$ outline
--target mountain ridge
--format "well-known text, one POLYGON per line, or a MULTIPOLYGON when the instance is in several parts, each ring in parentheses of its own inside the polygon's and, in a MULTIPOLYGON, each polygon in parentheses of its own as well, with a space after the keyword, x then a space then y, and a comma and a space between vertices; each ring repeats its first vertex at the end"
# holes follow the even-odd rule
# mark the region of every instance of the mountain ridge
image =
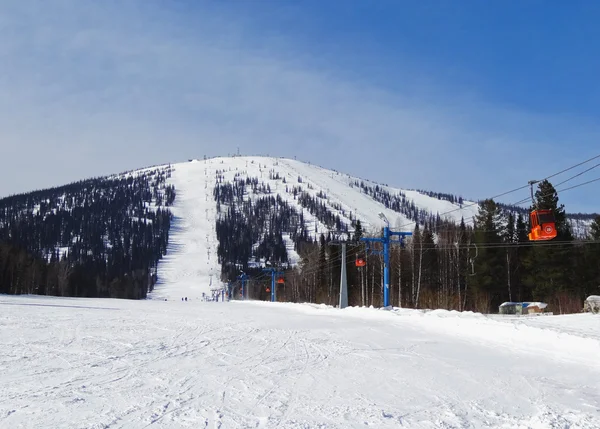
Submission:
MULTIPOLYGON (((72 277, 90 283, 82 293, 78 285, 63 285, 64 293, 91 295, 97 288, 99 296, 146 297, 146 290, 138 290, 147 286, 148 297, 159 299, 190 297, 200 298, 244 268, 258 269, 268 263, 296 265, 302 260, 301 248, 317 244, 333 233, 352 233, 358 220, 366 234, 377 235, 385 223, 378 215, 383 212, 392 229, 412 231, 416 225, 427 226, 434 233, 445 224, 457 224, 464 220, 468 227, 479 210, 479 203, 451 194, 398 188, 316 165, 283 157, 235 156, 189 160, 185 162, 162 164, 72 183, 58 187, 19 194, 0 199, 0 239, 11 240, 31 254, 55 264, 59 273, 62 259, 72 265, 91 263, 99 270, 107 261, 120 267, 110 276, 103 272, 83 274, 72 277), (97 235, 89 239, 96 243, 93 249, 81 241, 90 234, 85 229, 90 218, 89 207, 99 202, 108 209, 103 222, 114 225, 125 221, 126 231, 123 236, 117 236, 96 220, 97 235), (19 243, 17 228, 36 218, 39 225, 47 225, 58 213, 65 223, 54 226, 55 243, 48 238, 41 247, 35 243, 41 233, 33 231, 19 243), (133 260, 138 261, 135 266, 148 271, 143 276, 129 271, 133 260), (156 239, 137 237, 137 231, 156 235, 156 239), (144 279, 133 283, 120 278, 127 275, 144 279), (133 185, 137 193, 130 193, 133 185)), ((570 218, 577 236, 585 234, 593 215, 588 218, 570 218)), ((31 285, 15 289, 32 292, 31 285)), ((56 290, 58 278, 48 282, 56 290)))

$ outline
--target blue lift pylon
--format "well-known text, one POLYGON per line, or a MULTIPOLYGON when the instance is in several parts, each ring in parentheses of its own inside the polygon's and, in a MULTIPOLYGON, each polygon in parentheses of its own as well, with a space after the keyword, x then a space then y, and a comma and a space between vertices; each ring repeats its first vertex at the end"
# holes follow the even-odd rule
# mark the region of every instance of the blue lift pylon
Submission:
POLYGON ((275 277, 278 276, 283 276, 284 274, 283 272, 279 272, 274 268, 266 268, 262 270, 264 271, 262 272, 270 272, 272 277, 271 284, 271 302, 276 302, 276 288, 277 282, 275 281, 275 277))
MULTIPOLYGON (((360 240, 367 243, 367 251, 369 243, 377 242, 383 244, 384 268, 383 306, 387 308, 390 304, 390 289, 389 285, 390 281, 389 273, 390 243, 396 242, 404 248, 404 238, 408 236, 412 236, 412 232, 399 232, 391 231, 389 227, 389 222, 383 213, 378 214, 386 223, 383 229, 383 237, 379 238, 369 238, 361 237, 360 240), (396 241, 390 239, 395 236, 398 236, 400 240, 396 241)), ((375 251, 371 251, 371 253, 380 253, 375 251)))
POLYGON ((242 271, 240 276, 237 278, 241 280, 241 299, 244 300, 246 299, 246 293, 247 295, 246 287, 246 283, 248 279, 248 275, 243 272, 242 271))

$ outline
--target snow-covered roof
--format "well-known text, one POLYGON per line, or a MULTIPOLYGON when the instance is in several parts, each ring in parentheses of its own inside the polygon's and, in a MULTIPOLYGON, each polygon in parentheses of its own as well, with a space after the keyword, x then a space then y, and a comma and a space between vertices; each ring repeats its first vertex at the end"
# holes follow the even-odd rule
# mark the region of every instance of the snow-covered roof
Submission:
POLYGON ((522 306, 523 308, 534 307, 538 307, 541 309, 547 308, 547 304, 542 302, 505 302, 500 305, 500 307, 513 306, 522 306))
POLYGON ((528 305, 525 306, 528 307, 538 307, 541 309, 543 309, 547 307, 547 305, 546 303, 538 302, 532 302, 528 303, 523 303, 528 305))

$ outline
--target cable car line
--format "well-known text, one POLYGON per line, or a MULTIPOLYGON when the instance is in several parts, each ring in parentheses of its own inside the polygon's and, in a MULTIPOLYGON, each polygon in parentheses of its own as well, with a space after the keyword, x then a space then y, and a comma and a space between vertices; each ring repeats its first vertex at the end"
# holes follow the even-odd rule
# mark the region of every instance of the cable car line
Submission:
MULTIPOLYGON (((594 182, 600 181, 600 177, 595 179, 594 179, 566 188, 559 190, 555 190, 557 194, 563 192, 577 188, 594 182)), ((527 197, 517 202, 508 204, 507 205, 519 206, 529 201, 531 197, 527 197)), ((476 220, 476 216, 472 216, 467 218, 463 218, 463 221, 467 224, 476 220)), ((431 230, 435 232, 440 232, 449 231, 448 229, 440 230, 437 227, 431 230)), ((542 198, 553 195, 551 193, 541 195, 541 199, 542 198)), ((492 232, 490 231, 483 231, 486 232, 492 232)))
MULTIPOLYGON (((547 180, 558 175, 599 158, 600 158, 600 154, 599 154, 572 166, 564 169, 556 173, 549 175, 539 181, 547 180)), ((494 199, 525 189, 531 186, 528 184, 523 186, 513 189, 491 197, 490 199, 494 199)), ((441 217, 447 214, 462 210, 466 208, 474 206, 479 204, 479 202, 472 202, 474 203, 467 204, 455 209, 439 214, 440 218, 441 217)), ((399 229, 401 229, 407 226, 412 225, 418 223, 415 221, 411 221, 400 226, 399 229)), ((518 203, 513 205, 519 205, 518 203)))
POLYGON ((591 170, 600 166, 600 163, 599 163, 571 177, 553 186, 556 188, 567 182, 588 172, 591 170))

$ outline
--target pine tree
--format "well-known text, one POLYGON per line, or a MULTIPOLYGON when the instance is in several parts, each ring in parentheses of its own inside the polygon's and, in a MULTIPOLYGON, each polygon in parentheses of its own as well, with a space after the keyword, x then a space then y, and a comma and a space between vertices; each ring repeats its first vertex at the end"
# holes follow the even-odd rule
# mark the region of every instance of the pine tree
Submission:
POLYGON ((590 236, 591 240, 600 240, 600 215, 594 219, 590 226, 590 236))
POLYGON ((558 205, 559 200, 557 192, 551 183, 547 180, 543 180, 538 184, 538 188, 535 193, 533 209, 551 209, 555 219, 555 224, 557 231, 557 235, 556 239, 562 241, 573 239, 571 228, 567 221, 563 203, 558 205))
POLYGON ((500 207, 491 199, 486 199, 480 203, 480 209, 478 214, 475 218, 475 234, 474 241, 478 249, 478 254, 474 263, 475 275, 471 281, 471 294, 475 311, 489 312, 491 308, 495 308, 508 297, 504 286, 506 282, 505 261, 502 247, 494 247, 502 244, 502 238, 506 233, 503 224, 503 217, 500 207))
MULTIPOLYGON (((573 267, 573 247, 567 244, 561 245, 546 245, 540 243, 532 248, 524 262, 528 270, 528 274, 525 280, 527 285, 531 289, 534 300, 549 301, 557 297, 562 292, 570 293, 576 292, 576 287, 573 283, 574 274, 573 267)), ((572 241, 573 238, 570 227, 566 220, 564 206, 560 204, 557 192, 549 181, 545 180, 538 184, 532 209, 551 209, 554 216, 557 233, 556 241, 572 241)))
POLYGON ((523 216, 520 212, 517 217, 516 224, 517 243, 524 243, 528 241, 528 232, 529 232, 526 221, 524 220, 523 216))
POLYGON ((354 241, 358 242, 363 235, 362 225, 360 219, 357 219, 355 227, 354 237, 354 241))

